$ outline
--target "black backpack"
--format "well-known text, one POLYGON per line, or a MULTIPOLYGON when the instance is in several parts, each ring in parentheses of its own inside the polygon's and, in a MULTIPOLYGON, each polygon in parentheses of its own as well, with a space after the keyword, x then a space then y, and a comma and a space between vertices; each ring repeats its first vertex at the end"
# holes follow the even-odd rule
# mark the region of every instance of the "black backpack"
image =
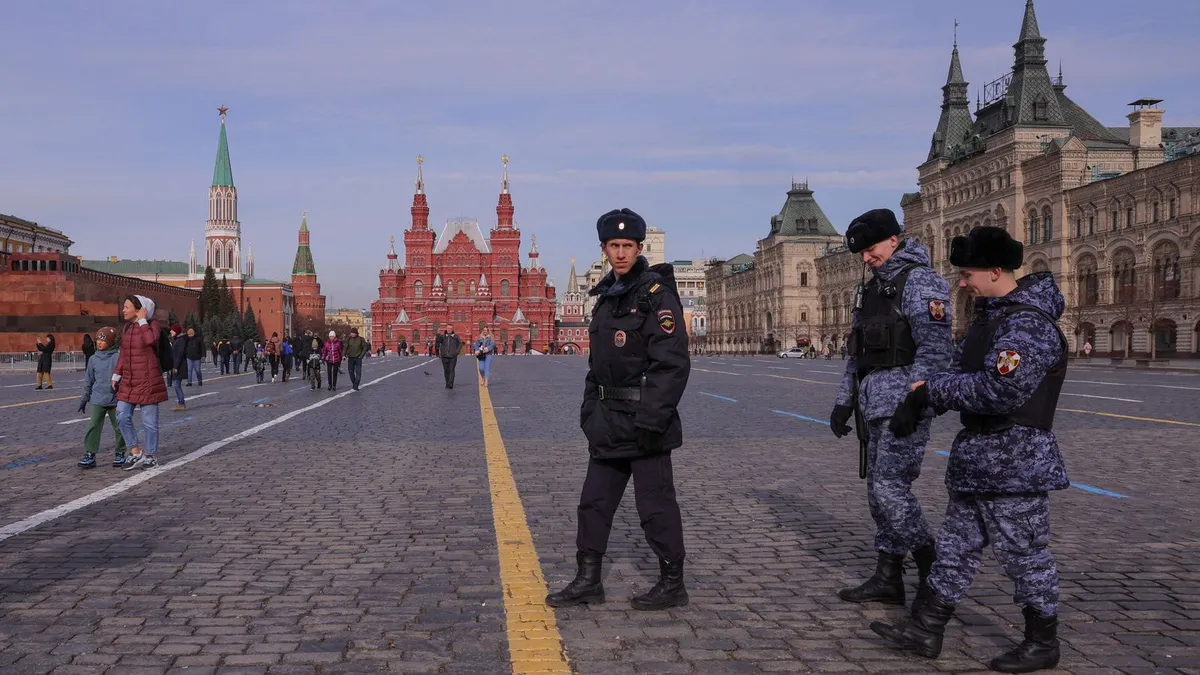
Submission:
POLYGON ((174 370, 174 356, 170 338, 169 331, 165 328, 161 328, 157 348, 159 361, 162 373, 169 372, 174 370))

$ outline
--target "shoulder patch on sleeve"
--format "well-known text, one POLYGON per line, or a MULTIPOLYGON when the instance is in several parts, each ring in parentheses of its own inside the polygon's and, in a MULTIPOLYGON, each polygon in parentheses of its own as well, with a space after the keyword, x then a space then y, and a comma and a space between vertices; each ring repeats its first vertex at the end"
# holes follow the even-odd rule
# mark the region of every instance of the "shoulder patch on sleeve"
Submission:
POLYGON ((676 327, 676 322, 672 311, 668 309, 666 310, 660 310, 657 314, 657 320, 661 330, 667 334, 672 334, 676 327))
POLYGON ((928 309, 930 317, 935 321, 943 321, 946 317, 946 310, 945 301, 938 299, 932 299, 928 301, 928 309))
POLYGON ((1014 350, 1002 350, 997 354, 996 369, 1000 375, 1005 376, 1012 374, 1019 366, 1021 362, 1021 357, 1020 353, 1014 350))

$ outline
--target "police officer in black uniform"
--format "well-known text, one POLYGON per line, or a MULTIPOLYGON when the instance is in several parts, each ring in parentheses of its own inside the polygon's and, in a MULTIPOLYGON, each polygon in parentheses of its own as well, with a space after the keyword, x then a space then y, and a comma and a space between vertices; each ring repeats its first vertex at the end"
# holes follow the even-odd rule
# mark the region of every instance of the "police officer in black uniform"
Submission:
POLYGON ((649 592, 631 598, 633 609, 654 610, 686 605, 689 599, 683 581, 684 548, 681 518, 674 486, 670 451, 682 446, 682 424, 677 408, 690 374, 688 337, 671 264, 650 265, 641 254, 646 231, 646 221, 628 208, 605 213, 596 223, 602 249, 614 269, 589 293, 597 298, 589 330, 591 347, 579 422, 589 444, 590 460, 578 508, 577 575, 563 590, 549 595, 545 601, 552 607, 605 602, 601 571, 614 516, 631 475, 634 481, 635 501, 646 538, 660 562, 660 579, 649 592))

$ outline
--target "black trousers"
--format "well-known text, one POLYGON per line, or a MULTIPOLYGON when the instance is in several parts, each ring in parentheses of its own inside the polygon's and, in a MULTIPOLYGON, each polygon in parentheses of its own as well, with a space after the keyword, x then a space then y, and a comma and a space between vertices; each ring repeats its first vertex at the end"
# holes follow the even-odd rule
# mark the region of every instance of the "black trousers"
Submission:
POLYGON ((652 550, 660 559, 675 562, 685 558, 681 516, 676 497, 670 452, 647 457, 606 460, 590 459, 578 509, 577 547, 579 551, 602 554, 606 552, 613 520, 631 475, 634 482, 635 502, 645 536, 652 550))
POLYGON ((339 373, 340 362, 337 363, 333 362, 327 362, 327 374, 328 376, 327 381, 329 389, 336 388, 337 384, 337 377, 339 373))
POLYGON ((445 383, 447 387, 451 388, 454 386, 456 363, 457 365, 457 355, 449 358, 445 357, 441 358, 444 372, 445 383))

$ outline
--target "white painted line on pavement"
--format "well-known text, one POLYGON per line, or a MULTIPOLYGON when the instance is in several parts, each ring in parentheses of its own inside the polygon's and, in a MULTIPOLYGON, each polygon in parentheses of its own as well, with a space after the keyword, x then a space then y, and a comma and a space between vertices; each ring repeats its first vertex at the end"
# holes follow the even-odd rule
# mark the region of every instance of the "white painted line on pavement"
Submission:
POLYGON ((1181 390, 1196 391, 1200 391, 1200 387, 1191 387, 1172 385, 1162 385, 1152 384, 1150 385, 1142 385, 1145 386, 1150 386, 1159 388, 1163 388, 1181 390))
POLYGON ((191 396, 185 396, 185 402, 190 401, 208 396, 216 395, 220 392, 205 392, 207 393, 191 396))
POLYGON ((78 419, 74 419, 56 423, 58 425, 67 425, 74 424, 86 421, 89 421, 90 418, 80 418, 78 419))
POLYGON ((1120 386, 1124 386, 1122 383, 1095 381, 1073 380, 1069 379, 1065 382, 1072 383, 1088 384, 1099 385, 1120 386))
POLYGON ((767 368, 769 369, 782 370, 791 370, 791 368, 786 367, 772 366, 767 368))
POLYGON ((265 383, 260 383, 238 387, 237 389, 242 390, 251 388, 259 386, 264 386, 272 383, 263 382, 265 383))
POLYGON ((1138 383, 1134 382, 1126 383, 1095 381, 1069 380, 1068 378, 1067 382, 1072 383, 1102 385, 1132 387, 1146 387, 1193 391, 1200 391, 1200 387, 1191 387, 1176 385, 1170 385, 1147 383, 1138 383))
MULTIPOLYGON (((143 470, 139 474, 82 497, 41 512, 17 522, 0 527, 0 542, 73 512, 120 494, 159 475, 182 467, 187 464, 207 456, 232 443, 250 437, 304 413, 328 404, 353 392, 349 390, 321 400, 313 404, 282 415, 269 421, 223 439, 208 444, 171 462, 143 470)), ((373 385, 399 374, 427 365, 431 360, 381 376, 361 386, 365 387, 373 385)))
POLYGON ((1143 403, 1142 400, 1112 397, 1073 393, 1066 392, 1062 392, 1062 395, 1071 396, 1118 401, 1124 402, 1143 403))
POLYGON ((749 368, 754 367, 753 364, 727 364, 734 367, 738 367, 749 368))

